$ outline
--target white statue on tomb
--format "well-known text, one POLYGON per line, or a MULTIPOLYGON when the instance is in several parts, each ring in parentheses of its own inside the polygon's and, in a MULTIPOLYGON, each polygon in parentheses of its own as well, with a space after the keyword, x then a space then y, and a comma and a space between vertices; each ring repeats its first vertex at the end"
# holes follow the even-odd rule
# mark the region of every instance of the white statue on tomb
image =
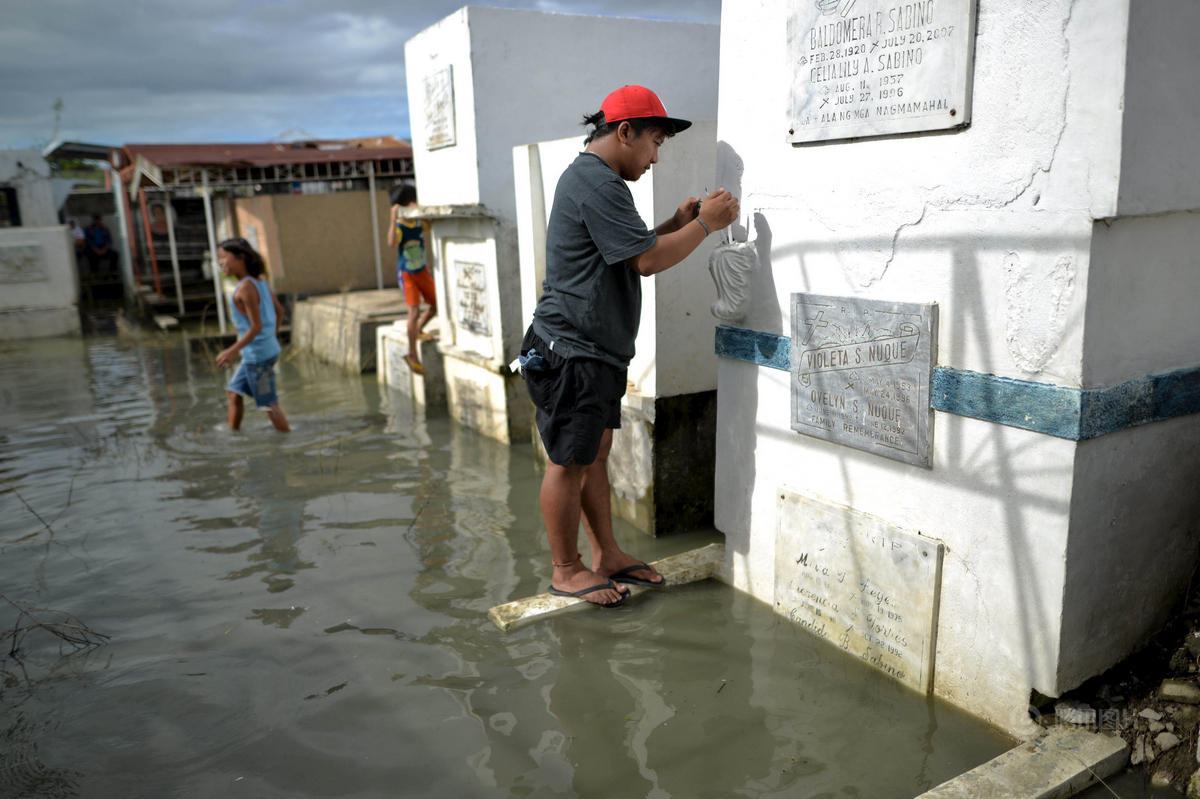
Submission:
POLYGON ((718 319, 725 322, 737 322, 745 316, 750 302, 750 278, 757 266, 757 255, 754 241, 738 242, 730 240, 715 248, 709 257, 709 270, 717 289, 718 299, 711 305, 711 313, 718 319))

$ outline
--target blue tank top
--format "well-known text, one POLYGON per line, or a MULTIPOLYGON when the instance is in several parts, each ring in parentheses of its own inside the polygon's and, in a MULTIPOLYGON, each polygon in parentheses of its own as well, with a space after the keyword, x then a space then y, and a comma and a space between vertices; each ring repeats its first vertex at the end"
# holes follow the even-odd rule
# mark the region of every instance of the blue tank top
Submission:
POLYGON ((276 335, 276 317, 274 304, 268 283, 265 279, 256 279, 247 276, 239 282, 238 288, 229 298, 231 312, 239 337, 245 334, 251 327, 251 320, 247 315, 238 310, 234 301, 234 296, 244 283, 248 281, 253 283, 258 292, 259 300, 259 312, 262 328, 258 334, 241 352, 243 359, 250 363, 260 363, 275 357, 281 352, 276 335))
POLYGON ((419 220, 410 225, 406 220, 397 219, 396 224, 399 236, 398 271, 413 273, 419 272, 426 267, 425 243, 423 233, 423 223, 419 220))

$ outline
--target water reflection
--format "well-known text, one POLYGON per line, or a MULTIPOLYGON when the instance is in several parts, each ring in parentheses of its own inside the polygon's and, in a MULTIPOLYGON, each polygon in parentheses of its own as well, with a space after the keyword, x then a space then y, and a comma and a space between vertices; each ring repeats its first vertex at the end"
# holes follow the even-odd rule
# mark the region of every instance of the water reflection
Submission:
MULTIPOLYGON (((303 534, 304 505, 301 494, 288 486, 286 463, 282 456, 273 457, 251 456, 231 469, 230 479, 233 491, 257 516, 258 551, 247 557, 252 564, 229 574, 228 579, 240 579, 256 573, 264 574, 262 579, 270 593, 284 592, 294 584, 292 577, 298 570, 315 568, 315 563, 302 559, 297 545, 303 534)), ((295 615, 284 615, 290 621, 295 615)))
MULTIPOLYGON (((608 611, 597 608, 501 635, 485 618, 489 606, 545 590, 549 557, 537 502, 539 479, 529 446, 505 447, 412 406, 407 398, 299 355, 283 359, 278 379, 295 433, 274 437, 265 419, 249 417, 240 435, 224 430, 223 378, 202 359, 163 343, 97 341, 0 351, 3 486, 0 498, 0 591, 72 612, 113 640, 64 669, 52 648, 39 653, 45 668, 19 689, 0 686, 0 718, 24 714, 0 748, 0 788, 13 769, 33 768, 56 777, 28 795, 443 796, 909 796, 1003 750, 1008 741, 946 707, 926 702, 796 629, 769 608, 712 582, 680 587, 608 611)), ((651 540, 618 523, 621 544, 648 560, 715 540, 711 531, 651 540)))
POLYGON ((624 793, 666 798, 702 785, 695 795, 730 796, 738 789, 767 777, 772 751, 763 745, 765 713, 748 705, 751 684, 744 655, 752 641, 727 613, 715 612, 710 585, 700 589, 681 587, 673 597, 650 597, 652 605, 613 625, 582 630, 565 619, 557 623, 563 663, 551 695, 551 709, 569 735, 568 759, 580 763, 573 774, 573 789, 582 796, 624 793), (705 616, 703 635, 692 621, 680 627, 679 621, 696 613, 705 616), (596 689, 617 699, 598 706, 592 698, 596 689), (602 760, 584 755, 593 749, 609 753, 602 760), (709 632, 719 640, 716 652, 709 632))

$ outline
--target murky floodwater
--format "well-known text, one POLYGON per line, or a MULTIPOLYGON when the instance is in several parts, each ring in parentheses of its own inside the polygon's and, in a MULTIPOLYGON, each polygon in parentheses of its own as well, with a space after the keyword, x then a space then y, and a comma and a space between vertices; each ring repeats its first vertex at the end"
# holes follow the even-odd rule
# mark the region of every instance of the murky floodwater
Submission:
MULTIPOLYGON (((240 435, 224 430, 223 376, 167 340, 6 343, 0 352, 0 593, 10 600, 69 613, 110 641, 75 655, 43 631, 26 634, 23 666, 0 659, 0 796, 442 797, 909 797, 1007 748, 1008 740, 953 709, 923 700, 800 631, 764 606, 712 581, 644 596, 617 610, 590 609, 502 635, 485 618, 489 606, 545 590, 550 562, 536 502, 539 480, 529 446, 504 447, 438 418, 416 418, 402 396, 302 356, 280 364, 281 401, 296 431, 283 437, 251 410, 240 435)), ((712 531, 652 540, 621 526, 619 538, 647 560, 719 539, 712 531)), ((16 610, 0 600, 0 634, 16 625, 16 610)))

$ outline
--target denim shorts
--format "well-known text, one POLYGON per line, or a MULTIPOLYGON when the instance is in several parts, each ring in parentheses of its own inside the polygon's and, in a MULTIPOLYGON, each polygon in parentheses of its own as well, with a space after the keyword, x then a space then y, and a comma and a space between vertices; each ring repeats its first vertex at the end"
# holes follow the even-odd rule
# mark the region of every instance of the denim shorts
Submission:
POLYGON ((521 370, 527 387, 536 409, 536 424, 550 460, 557 465, 590 465, 596 459, 604 430, 620 428, 622 398, 626 389, 627 371, 595 358, 564 358, 553 352, 547 344, 530 329, 526 335, 521 348, 522 355, 528 355, 532 349, 543 358, 521 370))
POLYGON ((278 356, 259 362, 248 362, 243 359, 227 387, 229 391, 254 399, 257 408, 266 408, 278 403, 274 371, 274 367, 278 356))

